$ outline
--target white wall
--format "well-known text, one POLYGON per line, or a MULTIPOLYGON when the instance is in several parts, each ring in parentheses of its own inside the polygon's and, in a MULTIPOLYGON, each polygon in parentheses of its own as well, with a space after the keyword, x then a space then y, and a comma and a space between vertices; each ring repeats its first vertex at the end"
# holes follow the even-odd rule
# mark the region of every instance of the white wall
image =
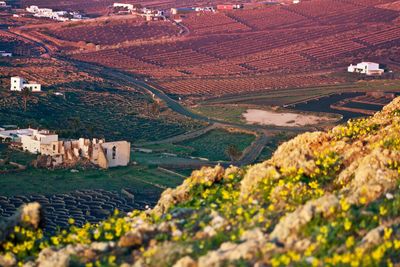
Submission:
POLYGON ((50 143, 58 141, 58 135, 53 134, 49 135, 38 134, 37 136, 37 140, 38 138, 41 144, 50 144, 50 143))
POLYGON ((21 139, 22 146, 24 151, 27 151, 31 153, 36 154, 40 153, 40 141, 38 140, 33 140, 31 136, 22 136, 21 139))
POLYGON ((126 141, 119 141, 117 142, 108 142, 101 144, 102 147, 104 152, 105 152, 108 163, 108 167, 125 166, 129 165, 130 159, 130 143, 126 141), (115 146, 115 153, 114 153, 113 149, 115 146))
POLYGON ((41 90, 41 85, 39 84, 26 84, 25 83, 24 88, 28 88, 33 92, 40 92, 41 90))
POLYGON ((19 77, 11 77, 11 81, 10 90, 13 91, 21 91, 24 85, 24 81, 25 82, 23 78, 19 77))

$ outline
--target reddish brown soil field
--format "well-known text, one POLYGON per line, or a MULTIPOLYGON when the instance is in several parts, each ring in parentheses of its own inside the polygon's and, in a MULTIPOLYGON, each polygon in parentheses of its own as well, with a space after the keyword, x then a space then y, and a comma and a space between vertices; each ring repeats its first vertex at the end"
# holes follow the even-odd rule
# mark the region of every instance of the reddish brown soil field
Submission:
POLYGON ((168 93, 181 95, 206 97, 227 94, 239 94, 245 92, 337 83, 345 81, 339 73, 344 73, 348 64, 364 60, 375 60, 390 65, 397 56, 400 43, 400 22, 395 0, 311 0, 295 5, 284 5, 215 13, 193 13, 184 17, 181 25, 176 25, 171 22, 154 22, 146 24, 133 18, 127 18, 126 23, 121 23, 121 19, 111 18, 105 24, 104 19, 97 22, 85 22, 80 25, 67 25, 36 29, 30 29, 29 34, 33 35, 38 32, 51 36, 48 41, 75 59, 99 64, 152 78, 166 89, 168 93))
POLYGON ((104 45, 112 45, 127 41, 155 38, 169 37, 178 35, 180 29, 168 21, 152 22, 145 22, 142 20, 128 19, 126 20, 112 22, 104 21, 100 23, 89 25, 80 25, 74 26, 74 24, 68 24, 72 26, 57 29, 53 31, 49 31, 49 34, 59 39, 69 41, 77 42, 81 41, 104 45))
POLYGON ((42 48, 38 46, 34 43, 30 41, 21 38, 16 35, 0 30, 0 51, 3 51, 10 52, 16 55, 27 56, 38 56, 45 52, 42 48))

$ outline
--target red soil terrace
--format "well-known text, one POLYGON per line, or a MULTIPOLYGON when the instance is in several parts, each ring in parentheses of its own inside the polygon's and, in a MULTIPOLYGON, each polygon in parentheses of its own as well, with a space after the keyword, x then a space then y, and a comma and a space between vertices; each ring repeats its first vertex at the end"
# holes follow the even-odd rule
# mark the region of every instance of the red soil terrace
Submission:
POLYGON ((78 27, 46 29, 46 33, 57 38, 76 42, 79 40, 107 46, 97 47, 97 51, 85 49, 67 51, 73 58, 127 71, 134 74, 148 76, 166 88, 168 93, 182 95, 208 97, 226 94, 239 94, 244 92, 327 84, 342 82, 343 78, 332 73, 344 72, 347 65, 358 61, 378 58, 385 63, 398 52, 397 48, 400 44, 400 25, 399 14, 393 0, 313 0, 294 5, 273 6, 252 10, 240 10, 212 13, 191 13, 182 19, 183 26, 175 25, 171 22, 153 22, 147 25, 124 23, 114 27, 112 23, 97 27, 83 24, 78 27), (154 35, 148 35, 149 28, 154 35))

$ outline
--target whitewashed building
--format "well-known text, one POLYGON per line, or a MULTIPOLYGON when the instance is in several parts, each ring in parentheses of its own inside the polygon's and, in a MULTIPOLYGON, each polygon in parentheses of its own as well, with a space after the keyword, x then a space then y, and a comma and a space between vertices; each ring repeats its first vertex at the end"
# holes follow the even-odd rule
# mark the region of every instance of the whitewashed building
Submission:
POLYGON ((26 129, 20 129, 6 130, 2 128, 2 129, 0 132, 0 138, 3 139, 7 139, 11 141, 12 142, 21 142, 21 137, 24 136, 31 136, 33 133, 34 131, 35 130, 30 128, 26 129))
POLYGON ((0 56, 3 57, 12 57, 12 53, 11 52, 1 51, 0 52, 0 56))
POLYGON ((382 68, 381 68, 379 63, 369 62, 361 62, 356 65, 352 65, 352 63, 348 68, 348 72, 355 73, 359 73, 369 75, 381 75, 383 74, 385 70, 382 68))
POLYGON ((126 9, 130 11, 134 10, 134 8, 133 4, 118 3, 114 3, 113 6, 115 8, 121 8, 126 9))
POLYGON ((11 81, 10 88, 11 91, 21 91, 25 88, 27 88, 31 90, 33 92, 41 92, 41 84, 35 83, 28 83, 24 78, 17 76, 13 76, 15 77, 11 77, 11 81))
POLYGON ((58 21, 60 21, 79 20, 87 18, 85 17, 81 14, 79 12, 73 11, 53 11, 52 9, 48 8, 39 8, 38 6, 32 5, 28 7, 27 6, 26 11, 33 14, 33 16, 41 18, 47 18, 52 19, 58 21))
POLYGON ((7 3, 4 1, 0 1, 0 7, 7 7, 7 3))
POLYGON ((22 135, 21 138, 21 142, 22 148, 23 150, 31 153, 36 154, 42 153, 41 148, 44 145, 49 145, 53 142, 58 141, 58 135, 50 132, 51 131, 45 130, 33 130, 32 134, 28 135, 22 135))
POLYGON ((50 167, 56 167, 63 164, 67 166, 74 166, 80 159, 85 159, 98 166, 104 169, 120 166, 127 166, 130 161, 131 146, 129 142, 125 141, 105 142, 105 139, 89 139, 81 138, 77 140, 59 140, 58 135, 47 130, 42 130, 27 128, 28 129, 4 130, 0 130, 0 139, 12 142, 19 143, 20 148, 25 151, 35 154, 46 156, 50 159, 50 167))

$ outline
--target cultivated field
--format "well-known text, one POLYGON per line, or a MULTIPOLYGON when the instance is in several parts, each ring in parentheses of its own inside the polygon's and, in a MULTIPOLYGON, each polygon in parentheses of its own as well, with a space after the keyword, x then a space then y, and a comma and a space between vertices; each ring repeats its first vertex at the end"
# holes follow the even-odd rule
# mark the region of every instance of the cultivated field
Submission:
MULTIPOLYGON (((39 47, 34 43, 21 38, 11 33, 5 32, 7 31, 0 30, 0 51, 4 51, 13 53, 14 55, 23 56, 38 56, 45 52, 41 47, 39 47)), ((1 19, 0 17, 0 21, 2 21, 1 19)))
POLYGON ((296 5, 286 5, 212 13, 194 13, 184 16, 182 23, 189 32, 182 34, 178 26, 167 22, 156 22, 148 24, 134 24, 114 25, 113 19, 107 24, 93 27, 92 22, 68 28, 70 24, 29 29, 31 35, 40 34, 50 36, 48 41, 75 59, 95 63, 152 78, 163 87, 167 93, 192 98, 207 98, 215 96, 241 94, 245 92, 260 92, 278 89, 332 84, 357 81, 358 77, 336 75, 345 71, 348 64, 363 60, 374 60, 386 64, 392 69, 398 70, 397 56, 400 37, 399 11, 387 5, 394 1, 348 1, 312 0, 296 5), (101 45, 95 49, 77 44, 82 41, 101 45))
POLYGON ((250 133, 246 133, 238 131, 230 131, 223 129, 214 129, 198 137, 179 142, 145 146, 145 148, 151 149, 155 152, 163 152, 172 153, 179 156, 203 158, 212 161, 230 161, 229 155, 227 153, 228 146, 234 146, 241 152, 249 146, 255 139, 255 135, 250 133))

